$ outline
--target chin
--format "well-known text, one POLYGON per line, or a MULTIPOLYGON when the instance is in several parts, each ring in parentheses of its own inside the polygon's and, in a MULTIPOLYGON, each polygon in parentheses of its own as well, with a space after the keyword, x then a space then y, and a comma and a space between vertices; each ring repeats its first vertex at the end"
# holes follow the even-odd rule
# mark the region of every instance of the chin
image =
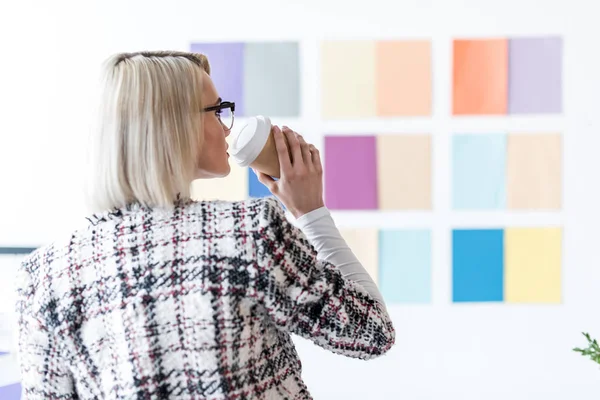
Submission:
POLYGON ((199 170, 196 175, 197 175, 197 179, 206 179, 223 178, 229 175, 231 171, 231 168, 228 164, 226 167, 218 169, 219 170, 199 170))

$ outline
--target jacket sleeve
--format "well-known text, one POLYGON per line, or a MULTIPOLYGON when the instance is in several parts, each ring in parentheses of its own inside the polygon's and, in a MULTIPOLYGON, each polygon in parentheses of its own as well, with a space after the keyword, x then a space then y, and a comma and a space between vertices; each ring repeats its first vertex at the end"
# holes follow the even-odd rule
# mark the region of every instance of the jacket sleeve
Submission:
POLYGON ((368 359, 374 358, 387 352, 395 342, 395 331, 391 320, 384 307, 371 296, 359 284, 344 278, 339 270, 329 262, 317 259, 317 253, 299 229, 289 222, 277 200, 270 198, 264 200, 255 237, 258 270, 254 280, 254 295, 264 307, 271 318, 278 327, 303 337, 330 351, 353 358, 368 359))
POLYGON ((72 377, 66 361, 60 353, 60 346, 55 335, 47 323, 47 319, 39 315, 40 304, 46 304, 43 308, 52 311, 52 301, 41 300, 35 288, 30 271, 33 266, 39 266, 36 254, 21 264, 17 276, 17 300, 16 305, 18 341, 18 356, 21 374, 22 400, 47 399, 77 399, 72 377))

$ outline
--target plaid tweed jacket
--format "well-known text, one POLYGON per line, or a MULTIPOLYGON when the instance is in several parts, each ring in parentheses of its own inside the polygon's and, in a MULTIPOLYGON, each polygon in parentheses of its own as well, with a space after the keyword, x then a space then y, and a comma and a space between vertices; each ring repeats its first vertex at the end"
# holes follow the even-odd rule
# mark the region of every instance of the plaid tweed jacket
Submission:
POLYGON ((330 351, 350 357, 369 359, 384 354, 394 344, 395 332, 387 313, 362 287, 344 278, 336 267, 320 260, 304 235, 288 221, 278 201, 271 197, 237 202, 179 201, 172 210, 158 210, 135 205, 93 215, 90 224, 62 240, 37 250, 21 265, 18 276, 18 338, 24 399, 311 399, 310 394, 301 377, 301 365, 290 335, 299 335, 330 351))

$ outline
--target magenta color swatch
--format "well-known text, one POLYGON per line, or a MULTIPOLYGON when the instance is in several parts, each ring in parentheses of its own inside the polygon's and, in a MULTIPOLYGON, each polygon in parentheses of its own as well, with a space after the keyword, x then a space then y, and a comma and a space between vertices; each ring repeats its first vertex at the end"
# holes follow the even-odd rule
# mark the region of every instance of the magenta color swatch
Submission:
POLYGON ((326 136, 325 141, 325 163, 324 167, 325 181, 325 201, 328 208, 342 210, 369 210, 378 208, 377 185, 376 140, 375 136, 326 136))
POLYGON ((508 104, 509 114, 549 114, 562 112, 562 53, 563 43, 561 37, 541 37, 539 38, 517 38, 509 40, 509 83, 508 104))
POLYGON ((245 47, 243 43, 226 42, 222 43, 191 43, 191 52, 201 53, 207 56, 211 67, 211 77, 221 98, 225 101, 231 101, 236 103, 235 115, 244 116, 245 111, 244 98, 244 49, 245 47))

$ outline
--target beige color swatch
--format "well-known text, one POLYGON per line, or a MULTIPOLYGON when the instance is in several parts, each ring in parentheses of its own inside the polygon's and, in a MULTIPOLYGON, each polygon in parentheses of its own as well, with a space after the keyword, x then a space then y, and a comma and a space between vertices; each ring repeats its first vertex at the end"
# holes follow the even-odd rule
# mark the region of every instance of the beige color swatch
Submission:
POLYGON ((191 195, 194 200, 215 200, 238 201, 248 198, 248 168, 242 168, 231 162, 231 172, 226 178, 204 179, 195 180, 192 184, 191 195))
POLYGON ((379 249, 378 245, 379 243, 378 230, 374 228, 357 228, 353 229, 340 229, 340 233, 347 243, 350 248, 369 274, 375 283, 378 284, 378 266, 379 260, 378 253, 379 249))
POLYGON ((505 232, 505 275, 504 279, 505 289, 505 302, 510 303, 561 303, 562 230, 559 228, 507 228, 505 232))
POLYGON ((376 43, 376 80, 377 102, 377 116, 422 116, 431 114, 432 88, 431 41, 420 40, 418 41, 382 41, 376 43))
POLYGON ((507 149, 507 205, 509 209, 560 209, 562 194, 562 165, 561 136, 557 134, 512 134, 508 136, 507 149))
POLYGON ((375 82, 375 43, 371 41, 324 41, 321 47, 321 63, 322 117, 327 119, 371 117, 375 116, 376 101, 375 82))
POLYGON ((431 137, 422 135, 378 135, 377 140, 377 153, 378 189, 379 209, 384 210, 411 209, 431 209, 431 174, 431 137))

